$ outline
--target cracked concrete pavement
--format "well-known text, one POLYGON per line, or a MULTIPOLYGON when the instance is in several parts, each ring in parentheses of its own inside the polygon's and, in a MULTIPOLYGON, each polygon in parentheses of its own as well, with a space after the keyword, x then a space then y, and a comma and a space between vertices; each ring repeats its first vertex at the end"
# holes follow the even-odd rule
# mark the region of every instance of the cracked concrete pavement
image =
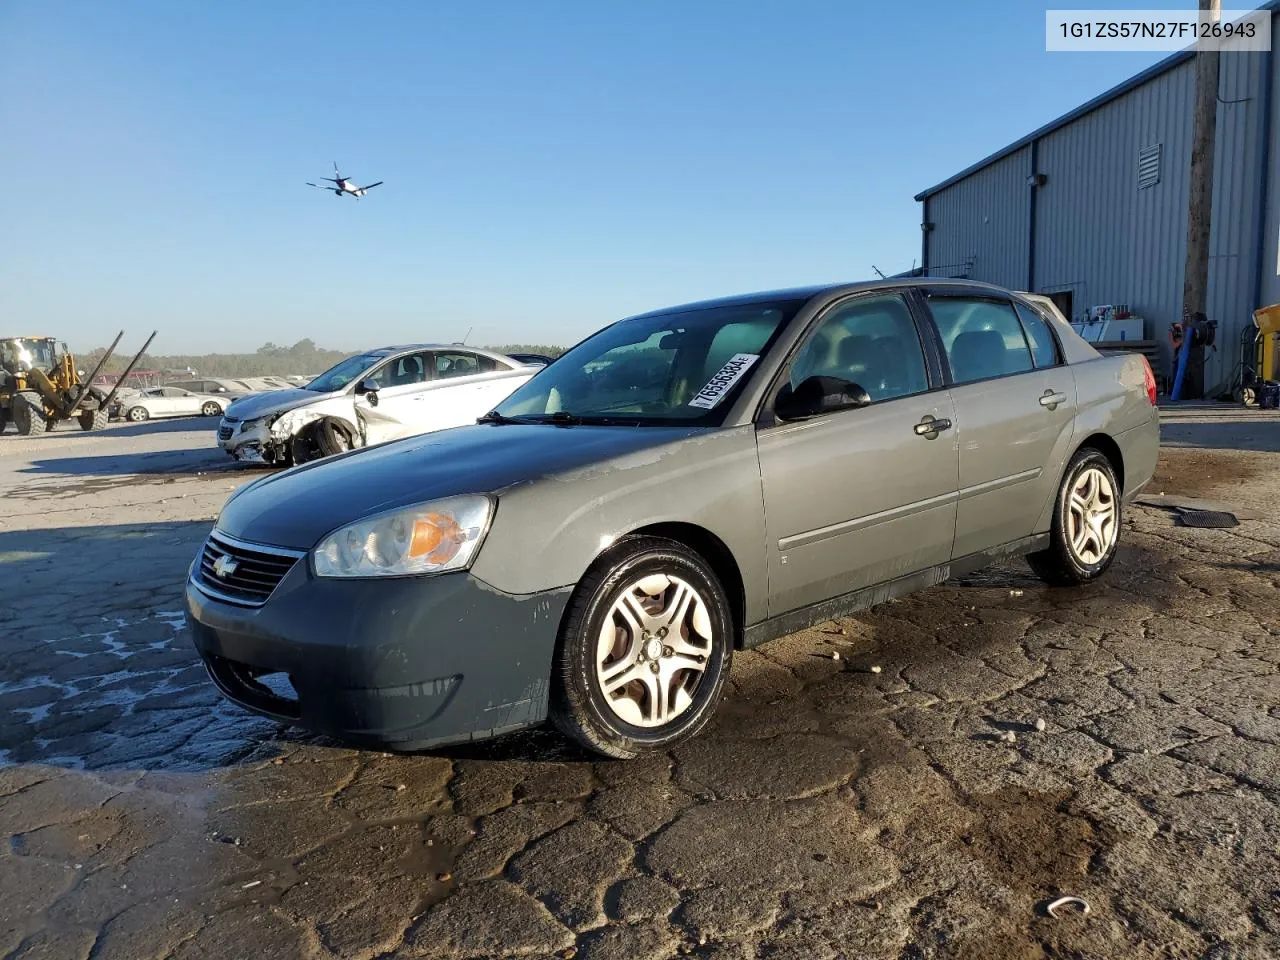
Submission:
POLYGON ((350 750, 249 715, 219 700, 185 638, 180 589, 187 565, 229 490, 255 476, 213 451, 210 424, 192 420, 0 440, 0 835, 0 951, 11 957, 353 957, 800 958, 1277 957, 1280 941, 1280 418, 1191 410, 1165 415, 1161 469, 1150 491, 1228 499, 1261 516, 1226 531, 1180 528, 1167 510, 1129 508, 1119 558, 1103 583, 1081 590, 1048 590, 1020 564, 987 571, 737 656, 726 701, 708 733, 663 755, 630 763, 592 761, 546 729, 416 757, 350 750), (1086 897, 1093 910, 1046 916, 1044 904, 1062 894, 1086 897))

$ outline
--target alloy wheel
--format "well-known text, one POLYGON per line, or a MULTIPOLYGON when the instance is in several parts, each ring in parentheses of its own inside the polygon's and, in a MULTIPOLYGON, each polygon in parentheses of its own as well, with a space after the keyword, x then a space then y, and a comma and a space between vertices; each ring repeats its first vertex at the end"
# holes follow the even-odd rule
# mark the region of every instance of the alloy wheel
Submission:
POLYGON ((690 584, 680 578, 662 574, 650 574, 631 583, 621 592, 604 621, 597 641, 596 676, 606 703, 618 718, 634 726, 650 728, 663 726, 689 709, 706 670, 713 648, 712 625, 706 602, 690 584))
POLYGON ((1106 557, 1115 543, 1118 531, 1116 497, 1111 481, 1102 470, 1096 467, 1089 467, 1077 476, 1068 498, 1067 523, 1068 540, 1072 551, 1079 562, 1087 566, 1096 564, 1106 557))

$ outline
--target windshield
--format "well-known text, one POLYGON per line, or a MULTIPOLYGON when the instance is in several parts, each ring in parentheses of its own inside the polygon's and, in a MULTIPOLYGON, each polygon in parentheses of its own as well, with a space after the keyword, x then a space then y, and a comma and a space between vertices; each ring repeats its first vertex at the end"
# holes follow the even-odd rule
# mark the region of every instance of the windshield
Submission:
POLYGON ((6 369, 10 369, 14 372, 36 368, 49 371, 55 365, 56 355, 53 340, 33 339, 15 339, 0 343, 0 356, 6 369))
POLYGON ((757 361, 805 300, 714 307, 642 317, 617 322, 567 352, 508 397, 496 410, 499 416, 528 422, 587 420, 606 423, 646 425, 716 425, 757 366, 757 361))
POLYGON ((370 353, 347 358, 340 362, 306 385, 305 389, 317 392, 333 392, 346 386, 383 358, 384 355, 370 353))

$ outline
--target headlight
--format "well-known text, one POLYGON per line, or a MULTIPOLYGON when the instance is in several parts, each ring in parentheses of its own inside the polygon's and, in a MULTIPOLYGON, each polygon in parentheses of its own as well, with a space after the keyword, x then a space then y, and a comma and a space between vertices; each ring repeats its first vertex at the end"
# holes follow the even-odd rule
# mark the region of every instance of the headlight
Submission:
POLYGON ((442 499, 377 516, 343 527, 327 536, 313 551, 313 569, 319 577, 370 577, 430 574, 462 569, 470 565, 488 529, 493 510, 492 500, 485 496, 467 495, 442 499))

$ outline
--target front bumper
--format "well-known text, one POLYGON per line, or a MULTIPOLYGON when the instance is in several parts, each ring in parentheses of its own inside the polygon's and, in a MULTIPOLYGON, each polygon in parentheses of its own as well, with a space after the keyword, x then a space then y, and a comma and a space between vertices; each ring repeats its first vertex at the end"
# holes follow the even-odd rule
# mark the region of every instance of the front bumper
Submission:
POLYGON ((194 644, 223 695, 247 709, 355 744, 410 750, 488 737, 541 722, 546 717, 550 673, 561 616, 569 598, 570 588, 527 596, 506 595, 464 572, 424 578, 348 580, 314 578, 304 558, 293 567, 263 606, 247 607, 213 598, 189 579, 185 594, 194 644), (291 691, 272 680, 287 675, 291 691))
POLYGON ((219 424, 218 435, 218 446, 236 459, 251 462, 266 462, 270 459, 264 455, 268 450, 274 452, 274 443, 269 426, 264 418, 257 421, 247 421, 229 420, 224 416, 219 424))

